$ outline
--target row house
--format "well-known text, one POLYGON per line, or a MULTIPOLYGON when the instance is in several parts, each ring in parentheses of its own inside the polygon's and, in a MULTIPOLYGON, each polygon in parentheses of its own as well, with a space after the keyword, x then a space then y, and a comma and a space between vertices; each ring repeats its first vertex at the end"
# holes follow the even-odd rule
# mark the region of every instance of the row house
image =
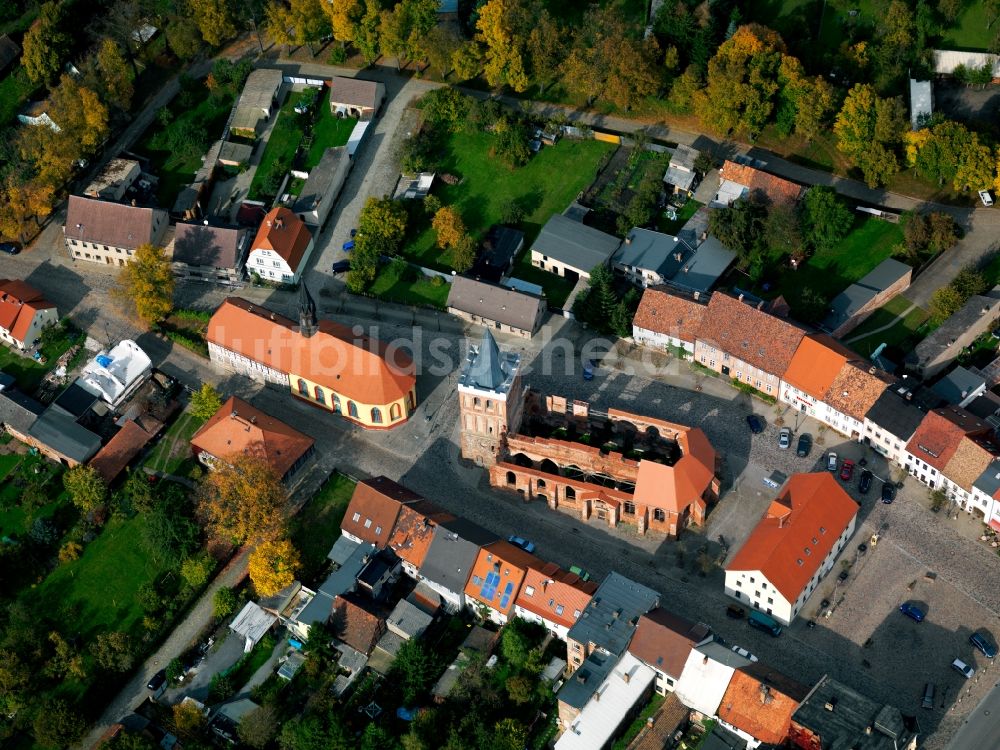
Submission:
POLYGON ((693 623, 662 608, 657 608, 640 617, 628 649, 631 654, 653 669, 656 674, 655 691, 661 695, 673 692, 679 679, 691 650, 712 640, 712 634, 709 626, 699 623, 693 623))
POLYGON ((131 261, 134 251, 143 244, 162 245, 169 226, 168 213, 162 209, 136 206, 77 196, 69 196, 64 233, 67 251, 72 259, 120 267, 131 261))
POLYGON ((911 389, 904 386, 894 386, 884 391, 865 414, 863 441, 889 460, 901 466, 906 464, 906 446, 922 422, 927 411, 911 389))
POLYGON ((982 511, 984 523, 995 531, 1000 531, 1000 459, 993 461, 980 475, 973 484, 970 503, 974 508, 982 511))
POLYGON ((639 345, 666 350, 682 350, 686 356, 693 355, 701 324, 707 311, 707 297, 697 293, 688 298, 659 287, 649 287, 643 294, 632 324, 633 338, 639 345))

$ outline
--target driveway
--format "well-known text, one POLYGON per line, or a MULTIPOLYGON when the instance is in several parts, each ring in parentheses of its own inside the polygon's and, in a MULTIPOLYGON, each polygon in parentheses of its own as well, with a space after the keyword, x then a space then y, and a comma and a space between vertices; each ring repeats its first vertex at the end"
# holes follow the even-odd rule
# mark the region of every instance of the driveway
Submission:
POLYGON ((244 640, 232 632, 227 632, 226 637, 220 642, 216 643, 196 671, 180 685, 172 688, 166 692, 160 702, 167 705, 178 703, 186 697, 191 697, 207 705, 209 688, 212 678, 235 664, 244 655, 244 640))

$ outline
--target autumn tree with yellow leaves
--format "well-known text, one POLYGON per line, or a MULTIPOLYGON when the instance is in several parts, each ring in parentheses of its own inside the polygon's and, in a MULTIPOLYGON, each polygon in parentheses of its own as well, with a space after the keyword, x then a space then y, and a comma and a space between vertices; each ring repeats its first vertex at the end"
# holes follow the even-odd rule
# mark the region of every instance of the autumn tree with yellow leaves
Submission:
POLYGON ((197 499, 200 514, 211 532, 218 537, 239 544, 260 542, 281 537, 284 527, 284 513, 288 498, 287 489, 260 451, 227 457, 218 460, 200 485, 197 499))
POLYGON ((249 557, 248 568, 250 578, 258 595, 266 597, 273 595, 293 582, 296 572, 300 566, 299 553, 288 539, 279 540, 267 540, 258 544, 249 557))
POLYGON ((231 3, 227 0, 188 0, 188 5, 203 39, 210 45, 218 46, 231 37, 235 36, 237 30, 231 3))
POLYGON ((489 0, 479 11, 477 27, 486 46, 484 75, 490 86, 499 87, 506 85, 518 92, 526 91, 529 84, 526 56, 526 46, 529 30, 533 24, 525 0, 489 0))
POLYGON ((165 318, 171 312, 173 305, 174 277, 164 249, 151 244, 145 243, 136 249, 129 263, 121 269, 118 279, 118 287, 112 292, 123 304, 134 310, 140 319, 148 325, 154 325, 165 318))

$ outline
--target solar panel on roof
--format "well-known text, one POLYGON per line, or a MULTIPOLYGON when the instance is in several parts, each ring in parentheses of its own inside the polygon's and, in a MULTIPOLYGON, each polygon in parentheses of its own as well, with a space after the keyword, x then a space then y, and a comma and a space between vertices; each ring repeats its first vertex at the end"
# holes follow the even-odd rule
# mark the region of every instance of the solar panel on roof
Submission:
POLYGON ((501 610, 506 609, 512 594, 513 586, 512 582, 508 582, 504 590, 504 592, 499 605, 501 610))

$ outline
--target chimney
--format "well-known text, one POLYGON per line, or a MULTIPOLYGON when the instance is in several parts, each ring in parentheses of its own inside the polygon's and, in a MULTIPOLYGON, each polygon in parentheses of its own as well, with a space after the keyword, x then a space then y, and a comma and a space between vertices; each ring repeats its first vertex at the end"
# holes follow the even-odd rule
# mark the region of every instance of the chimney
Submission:
POLYGON ((680 252, 676 252, 672 255, 677 262, 681 262, 683 259, 683 254, 680 252))
POLYGON ((965 399, 968 395, 968 391, 963 389, 960 394, 962 399, 965 399))
POLYGON ((763 309, 765 302, 762 300, 757 304, 756 309, 761 310, 763 309))
POLYGON ((208 218, 203 220, 203 225, 206 226, 210 225, 209 224, 208 218))
POLYGON ((700 292, 698 291, 694 291, 693 295, 693 299, 696 301, 699 300, 700 296, 700 292))
POLYGON ((745 294, 741 293, 738 296, 738 301, 742 302, 745 294))
POLYGON ((633 240, 633 236, 631 233, 625 237, 625 244, 627 245, 631 245, 633 240))
POLYGON ((623 673, 622 678, 626 685, 630 683, 631 676, 631 672, 627 672, 623 673))
POLYGON ((874 365, 869 368, 869 374, 875 375, 877 369, 874 365))
POLYGON ((868 725, 870 726, 866 726, 865 730, 865 734, 869 736, 872 734, 872 726, 868 725))
POLYGON ((707 665, 709 659, 708 655, 704 655, 703 658, 703 665, 707 665))
POLYGON ((829 700, 824 704, 824 707, 827 711, 832 712, 834 711, 837 704, 837 696, 831 696, 829 700))
POLYGON ((913 395, 911 391, 908 391, 905 397, 907 401, 912 401, 912 399, 913 395))

